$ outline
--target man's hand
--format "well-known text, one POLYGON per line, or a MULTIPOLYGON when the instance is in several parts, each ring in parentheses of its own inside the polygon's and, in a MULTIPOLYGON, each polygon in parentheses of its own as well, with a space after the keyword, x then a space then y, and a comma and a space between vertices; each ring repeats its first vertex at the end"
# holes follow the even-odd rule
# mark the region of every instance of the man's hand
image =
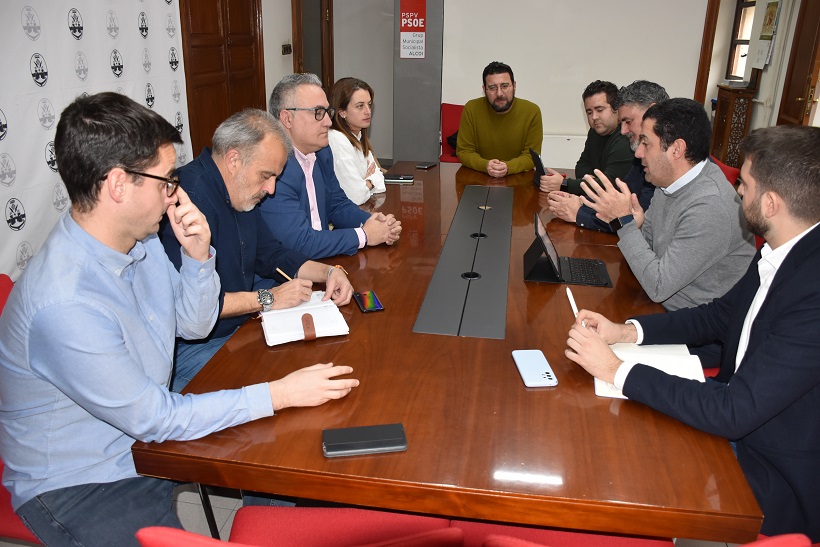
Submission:
POLYGON ((622 362, 614 353, 608 345, 594 329, 583 326, 580 322, 576 322, 570 330, 567 342, 568 347, 565 351, 565 356, 580 365, 593 376, 609 383, 614 383, 615 374, 622 362))
POLYGON ((578 211, 581 206, 581 197, 564 192, 558 191, 552 191, 548 195, 549 210, 557 217, 568 222, 575 223, 578 211))
POLYGON ((387 214, 386 219, 389 229, 389 233, 388 238, 386 242, 387 245, 391 245, 396 242, 399 238, 402 230, 401 222, 396 219, 393 214, 387 214))
POLYGON ((547 167, 547 173, 539 178, 539 188, 541 192, 552 192, 560 190, 562 184, 564 180, 564 176, 559 172, 547 167))
POLYGON ((487 168, 487 173, 491 176, 497 178, 503 177, 507 174, 508 170, 507 164, 500 160, 495 159, 491 159, 488 163, 487 168))
POLYGON ((637 227, 641 228, 645 218, 645 213, 640 204, 637 195, 633 194, 631 196, 631 213, 633 216, 637 227))
POLYGON ((280 379, 268 384, 273 405, 275 411, 290 407, 306 407, 322 405, 332 399, 339 399, 345 396, 355 387, 359 386, 359 381, 355 379, 331 379, 338 376, 352 373, 353 369, 347 366, 335 366, 331 363, 323 364, 322 363, 297 370, 280 379))
POLYGON ((327 278, 325 295, 322 300, 331 299, 338 306, 346 305, 350 302, 353 292, 353 288, 344 271, 340 268, 333 268, 327 278))
POLYGON ((190 199, 186 192, 179 186, 176 191, 177 203, 169 205, 166 211, 175 236, 188 256, 201 262, 206 261, 209 257, 211 233, 207 219, 190 199))
POLYGON ((616 178, 616 189, 602 171, 594 170, 600 184, 590 175, 586 175, 581 183, 581 187, 586 195, 581 198, 583 203, 596 211, 596 216, 605 222, 609 222, 617 218, 632 214, 631 196, 627 184, 616 178))
POLYGON ((374 212, 362 227, 367 237, 367 246, 373 246, 387 242, 390 236, 390 227, 387 216, 379 212, 374 212))
POLYGON ((620 324, 614 324, 602 315, 588 310, 580 310, 575 323, 577 325, 585 325, 585 327, 597 333, 606 344, 612 344, 621 342, 626 343, 637 343, 637 329, 632 323, 620 324))
POLYGON ((303 302, 309 301, 312 293, 312 282, 309 280, 297 278, 270 289, 274 297, 273 309, 282 309, 291 308, 296 306, 303 302))

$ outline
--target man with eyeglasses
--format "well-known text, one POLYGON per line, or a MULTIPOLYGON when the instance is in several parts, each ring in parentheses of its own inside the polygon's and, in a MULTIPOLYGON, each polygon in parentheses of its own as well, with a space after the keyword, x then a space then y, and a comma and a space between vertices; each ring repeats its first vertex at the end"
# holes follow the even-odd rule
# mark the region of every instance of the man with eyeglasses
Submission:
POLYGON ((345 254, 352 255, 365 246, 372 246, 384 243, 391 245, 400 238, 401 223, 391 214, 365 212, 348 198, 341 187, 334 170, 332 152, 329 146, 328 131, 332 123, 333 113, 319 79, 314 74, 293 74, 284 77, 274 88, 269 101, 269 111, 280 123, 292 141, 294 149, 279 179, 276 193, 261 204, 262 217, 269 228, 285 245, 315 259, 345 254))
POLYGON ((456 153, 462 165, 478 171, 486 172, 493 177, 500 177, 532 170, 534 165, 528 149, 532 148, 540 154, 543 136, 541 109, 530 101, 515 97, 516 85, 512 69, 506 64, 495 61, 485 67, 482 78, 485 97, 471 100, 464 107, 458 133, 456 153))
POLYGON ((276 381, 212 393, 184 396, 168 391, 175 335, 191 338, 207 335, 217 318, 219 285, 209 223, 173 177, 179 132, 161 116, 121 94, 107 92, 78 98, 63 111, 55 133, 55 148, 60 174, 73 204, 70 211, 63 215, 17 282, 0 317, 0 454, 5 464, 3 479, 16 512, 45 545, 138 545, 134 533, 146 526, 182 527, 172 505, 173 482, 137 475, 130 449, 135 441, 193 440, 222 429, 271 415, 287 406, 315 406, 347 394, 358 381, 331 379, 353 370, 328 364, 304 368, 276 381), (166 214, 181 250, 182 267, 177 273, 156 236, 161 218, 166 214))
MULTIPOLYGON (((262 109, 246 109, 231 116, 217 127, 212 138, 212 149, 205 148, 197 158, 177 171, 184 189, 206 218, 211 228, 211 241, 219 256, 216 267, 222 284, 219 294, 219 317, 213 329, 200 340, 178 339, 172 388, 180 392, 251 314, 274 309, 290 308, 310 299, 314 283, 325 283, 325 297, 340 306, 349 303, 353 289, 343 269, 310 260, 302 253, 284 246, 261 219, 258 204, 267 196, 273 193, 291 148, 289 139, 276 119, 262 109), (254 291, 254 278, 265 278, 258 285, 254 291), (285 272, 291 280, 284 278, 278 271, 285 272)), ((180 246, 169 222, 164 224, 160 236, 168 256, 178 269, 181 265, 180 246)))

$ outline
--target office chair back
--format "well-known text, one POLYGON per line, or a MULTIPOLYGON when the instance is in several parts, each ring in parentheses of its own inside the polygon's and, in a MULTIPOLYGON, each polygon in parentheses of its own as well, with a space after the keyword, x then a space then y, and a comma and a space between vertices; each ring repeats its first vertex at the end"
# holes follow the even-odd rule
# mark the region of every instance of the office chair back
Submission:
MULTIPOLYGON (((723 172, 729 182, 735 187, 740 174, 740 169, 725 164, 713 156, 709 157, 723 172)), ((757 235, 754 235, 755 239, 756 248, 760 249, 765 242, 763 238, 757 235)))
MULTIPOLYGON (((0 486, 0 538, 4 538, 27 541, 36 544, 40 543, 36 537, 32 534, 15 513, 12 507, 10 494, 4 487, 0 486)), ((9 276, 5 274, 0 274, 0 315, 13 286, 13 282, 9 276)), ((0 476, 2 476, 4 465, 2 459, 0 459, 0 476)))
POLYGON ((441 108, 441 151, 440 162, 459 163, 455 148, 448 141, 448 137, 452 136, 458 131, 461 117, 464 106, 455 104, 446 103, 442 103, 441 108))

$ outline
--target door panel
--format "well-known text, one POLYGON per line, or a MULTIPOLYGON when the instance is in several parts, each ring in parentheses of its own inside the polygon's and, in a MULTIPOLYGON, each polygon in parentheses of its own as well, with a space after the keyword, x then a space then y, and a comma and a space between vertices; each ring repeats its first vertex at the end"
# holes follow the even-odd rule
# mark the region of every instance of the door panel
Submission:
POLYGON ((214 130, 225 118, 223 113, 229 111, 227 82, 220 78, 207 77, 201 79, 193 89, 189 85, 188 92, 188 101, 191 121, 193 153, 198 156, 203 147, 211 146, 211 138, 214 130), (193 128, 195 120, 199 131, 196 138, 194 135, 193 128))
POLYGON ((818 52, 820 52, 820 1, 803 0, 800 11, 786 77, 777 121, 777 125, 791 125, 807 124, 812 106, 817 94, 816 90, 818 78, 818 52))
POLYGON ((190 26, 189 36, 194 36, 200 34, 215 34, 220 35, 222 27, 222 0, 187 0, 188 10, 182 10, 182 17, 190 26))
POLYGON ((232 114, 248 107, 264 108, 265 101, 261 31, 261 15, 259 0, 180 0, 191 137, 194 153, 198 153, 204 146, 209 146, 213 132, 219 124, 232 114))
POLYGON ((301 73, 308 72, 316 74, 320 78, 323 87, 328 94, 334 80, 333 19, 333 0, 291 0, 292 18, 294 72, 301 73))
MULTIPOLYGON (((224 74, 226 71, 226 65, 224 55, 224 47, 220 45, 218 46, 202 46, 198 47, 191 52, 190 57, 191 62, 195 67, 190 71, 194 77, 218 74, 224 74)), ((186 66, 188 62, 188 58, 186 58, 186 66)))

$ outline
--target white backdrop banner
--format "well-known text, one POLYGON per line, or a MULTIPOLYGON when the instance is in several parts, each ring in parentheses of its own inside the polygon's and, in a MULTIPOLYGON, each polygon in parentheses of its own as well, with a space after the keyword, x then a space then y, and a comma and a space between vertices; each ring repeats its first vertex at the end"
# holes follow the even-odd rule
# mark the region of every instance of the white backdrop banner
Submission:
POLYGON ((2 0, 0 11, 0 78, 0 203, 5 221, 0 228, 0 271, 16 280, 39 248, 60 215, 71 207, 66 190, 59 177, 53 144, 57 121, 62 110, 79 95, 107 91, 122 93, 158 112, 180 131, 185 144, 177 148, 177 165, 186 164, 192 157, 190 142, 178 0, 2 0))

